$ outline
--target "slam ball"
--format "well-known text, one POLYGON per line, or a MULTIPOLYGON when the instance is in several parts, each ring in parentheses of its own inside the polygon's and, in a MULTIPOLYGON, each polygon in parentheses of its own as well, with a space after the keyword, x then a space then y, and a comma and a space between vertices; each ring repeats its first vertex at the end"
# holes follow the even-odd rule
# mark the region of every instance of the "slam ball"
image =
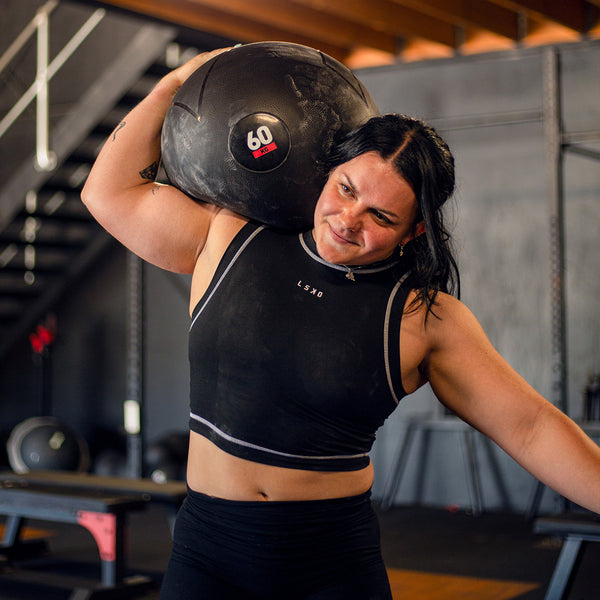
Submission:
POLYGON ((7 449, 10 465, 15 472, 22 473, 39 470, 86 471, 89 465, 89 452, 87 444, 84 439, 57 419, 52 417, 32 417, 20 423, 13 428, 7 443, 7 449))
POLYGON ((321 52, 305 46, 281 42, 258 42, 235 48, 215 57, 197 69, 178 90, 165 118, 161 142, 163 167, 170 183, 196 199, 230 209, 246 217, 278 228, 300 230, 312 226, 314 209, 326 177, 323 162, 335 139, 359 126, 378 113, 377 107, 364 86, 347 67, 321 52))

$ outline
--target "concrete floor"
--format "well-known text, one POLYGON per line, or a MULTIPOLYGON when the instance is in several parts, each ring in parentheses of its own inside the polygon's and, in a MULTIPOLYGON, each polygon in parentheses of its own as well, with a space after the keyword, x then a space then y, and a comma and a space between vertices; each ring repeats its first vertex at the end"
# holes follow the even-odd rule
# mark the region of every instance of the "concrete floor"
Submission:
MULTIPOLYGON (((431 576, 432 585, 443 575, 534 584, 534 589, 515 596, 502 596, 524 600, 542 600, 560 550, 559 540, 533 535, 531 525, 521 515, 485 514, 475 517, 461 512, 419 507, 395 507, 387 511, 378 511, 381 525, 383 553, 387 566, 395 571, 405 570, 431 576)), ((98 551, 90 534, 79 526, 36 521, 28 524, 47 531, 48 553, 41 559, 0 566, 0 599, 5 600, 56 600, 69 598, 71 585, 94 584, 100 577, 98 551)), ((156 583, 154 589, 137 596, 140 600, 157 600, 160 581, 170 552, 170 533, 165 513, 157 506, 132 515, 130 519, 128 569, 131 574, 148 576, 156 583)), ((600 562, 600 544, 587 544, 568 600, 594 600, 599 598, 600 578, 597 567, 600 562)), ((410 600, 437 597, 421 595, 410 594, 410 600)), ((456 593, 456 600, 464 600, 466 594, 456 593)))

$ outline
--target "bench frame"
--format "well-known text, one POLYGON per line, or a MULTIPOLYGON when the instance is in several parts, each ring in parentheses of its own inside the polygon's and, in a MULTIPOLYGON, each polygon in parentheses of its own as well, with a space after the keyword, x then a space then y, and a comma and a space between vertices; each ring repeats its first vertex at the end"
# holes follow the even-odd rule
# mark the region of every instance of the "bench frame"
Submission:
POLYGON ((162 503, 170 510, 169 516, 171 521, 186 492, 185 484, 177 483, 164 487, 147 480, 130 480, 80 474, 53 472, 34 472, 26 474, 0 473, 0 514, 6 515, 5 531, 0 544, 0 554, 4 554, 7 559, 19 555, 23 556, 27 545, 20 538, 26 518, 76 524, 88 530, 94 538, 99 551, 101 566, 100 587, 76 588, 71 595, 71 600, 95 600, 130 596, 145 590, 154 585, 150 578, 142 576, 126 577, 126 538, 127 518, 130 512, 143 509, 151 501, 162 503))
POLYGON ((534 533, 563 538, 563 545, 545 596, 545 600, 560 600, 566 597, 568 590, 575 576, 580 558, 587 542, 600 542, 600 520, 594 515, 585 513, 581 514, 568 513, 561 516, 536 519, 534 523, 534 533))

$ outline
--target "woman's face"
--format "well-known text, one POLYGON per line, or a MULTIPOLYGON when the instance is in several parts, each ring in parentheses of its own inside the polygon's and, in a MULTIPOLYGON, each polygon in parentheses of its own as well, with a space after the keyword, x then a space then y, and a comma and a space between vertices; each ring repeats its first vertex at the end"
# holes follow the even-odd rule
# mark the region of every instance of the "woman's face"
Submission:
POLYGON ((424 231, 423 223, 415 224, 418 211, 418 204, 412 188, 397 172, 392 165, 375 152, 367 152, 337 167, 331 173, 321 193, 315 211, 315 227, 313 232, 319 254, 325 260, 331 263, 347 265, 357 265, 368 264, 388 258, 397 246, 406 243, 424 231))

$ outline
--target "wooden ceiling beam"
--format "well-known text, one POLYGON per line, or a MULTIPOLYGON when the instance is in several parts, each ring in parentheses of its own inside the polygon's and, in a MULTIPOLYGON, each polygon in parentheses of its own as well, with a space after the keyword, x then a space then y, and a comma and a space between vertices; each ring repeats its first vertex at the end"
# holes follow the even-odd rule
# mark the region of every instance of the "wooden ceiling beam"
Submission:
POLYGON ((342 62, 353 61, 359 50, 374 61, 381 60, 384 65, 397 58, 416 60, 423 58, 450 56, 457 51, 469 53, 489 51, 514 47, 515 42, 526 44, 552 43, 577 39, 583 34, 600 33, 600 0, 262 0, 252 3, 247 0, 106 0, 98 3, 113 6, 242 43, 272 40, 288 41, 317 48, 342 62))
POLYGON ((248 43, 252 42, 280 40, 314 47, 343 62, 351 51, 351 46, 336 45, 330 42, 308 35, 302 35, 288 29, 283 29, 268 25, 261 22, 242 18, 232 14, 209 8, 199 7, 196 2, 175 0, 168 1, 162 0, 104 0, 104 4, 113 6, 139 14, 145 15, 188 28, 221 36, 236 42, 248 43))
POLYGON ((376 31, 359 23, 340 18, 335 18, 314 9, 278 0, 261 0, 252 4, 246 0, 172 0, 161 3, 171 6, 184 6, 190 10, 203 10, 208 9, 221 11, 225 19, 238 17, 289 32, 310 37, 334 45, 345 47, 360 45, 376 48, 388 52, 395 52, 397 48, 397 40, 392 34, 376 31))
POLYGON ((398 4, 409 7, 466 29, 470 27, 480 28, 499 36, 515 41, 519 38, 518 14, 514 11, 500 5, 484 0, 393 0, 398 4))
POLYGON ((495 4, 526 15, 528 17, 537 20, 549 20, 580 33, 584 32, 586 28, 586 2, 583 0, 488 0, 495 4))
POLYGON ((340 18, 358 23, 362 23, 374 30, 393 34, 399 37, 420 37, 452 48, 456 48, 456 31, 452 24, 409 7, 401 6, 394 0, 289 0, 288 4, 301 5, 336 17, 334 23, 340 18))

